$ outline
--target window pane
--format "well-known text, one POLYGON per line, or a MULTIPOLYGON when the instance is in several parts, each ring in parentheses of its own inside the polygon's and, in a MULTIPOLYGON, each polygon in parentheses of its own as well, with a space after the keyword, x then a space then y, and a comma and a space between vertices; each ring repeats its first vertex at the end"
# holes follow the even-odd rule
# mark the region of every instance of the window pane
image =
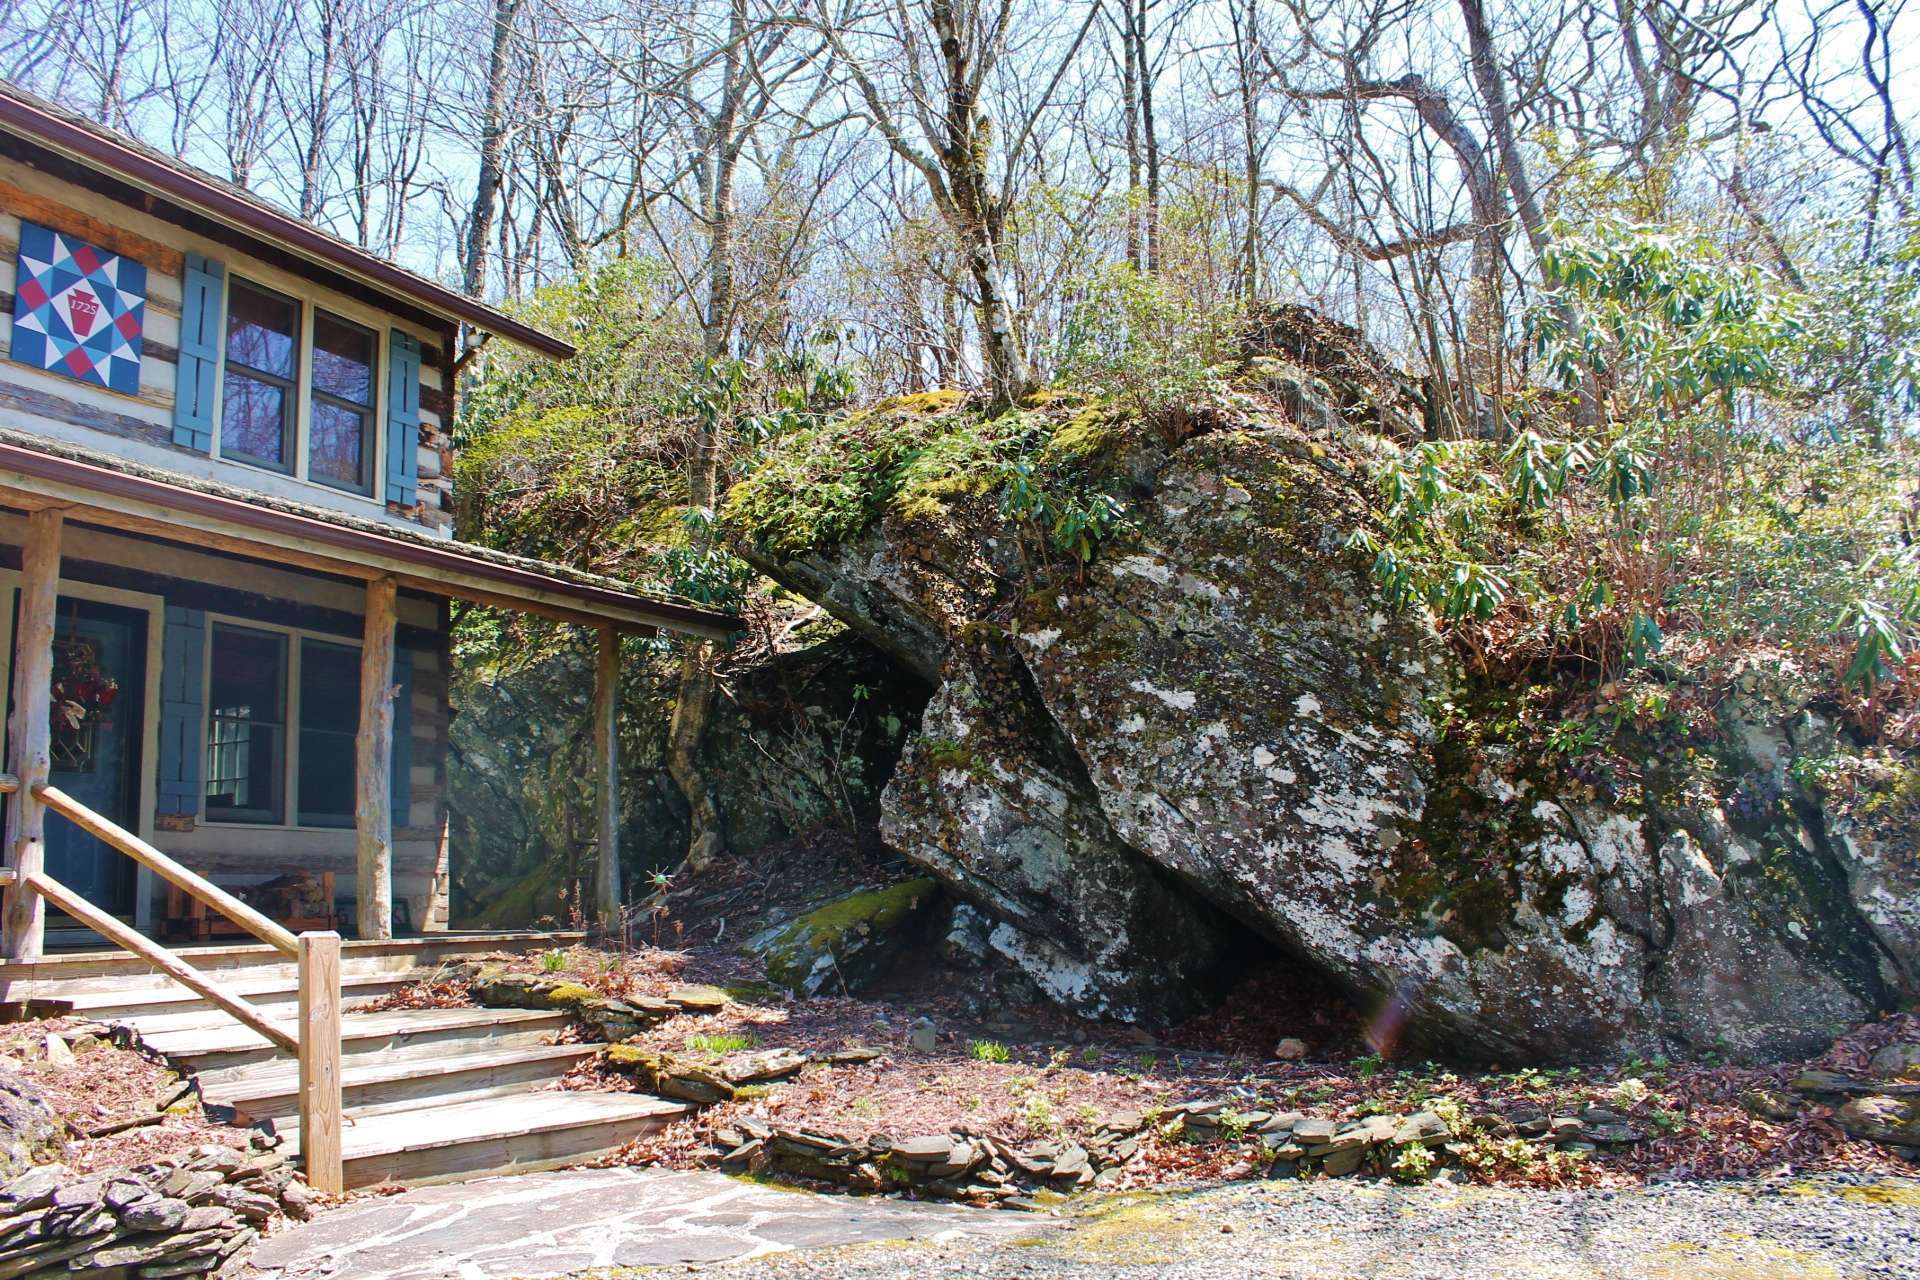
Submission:
POLYGON ((280 466, 286 466, 287 396, 283 389, 230 370, 224 380, 221 427, 222 453, 280 466))
POLYGON ((363 464, 366 415, 328 402, 316 400, 313 405, 309 428, 309 474, 311 478, 348 488, 364 488, 363 464))
POLYGON ((353 647, 304 639, 301 650, 299 747, 297 809, 299 825, 347 827, 354 825, 356 740, 359 686, 359 651, 353 647))
POLYGON ((302 641, 300 725, 303 731, 310 728, 352 733, 357 730, 360 692, 360 650, 354 646, 308 639, 302 641))
POLYGON ((291 381, 295 377, 298 322, 298 304, 292 300, 257 289, 236 279, 232 282, 229 293, 227 331, 227 359, 291 381))
POLYGON ((374 336, 371 331, 317 310, 314 321, 313 387, 315 391, 366 406, 372 405, 374 336))
POLYGON ((206 783, 208 819, 244 822, 277 823, 284 821, 283 781, 285 774, 285 715, 287 639, 279 634, 216 624, 211 637, 206 783))

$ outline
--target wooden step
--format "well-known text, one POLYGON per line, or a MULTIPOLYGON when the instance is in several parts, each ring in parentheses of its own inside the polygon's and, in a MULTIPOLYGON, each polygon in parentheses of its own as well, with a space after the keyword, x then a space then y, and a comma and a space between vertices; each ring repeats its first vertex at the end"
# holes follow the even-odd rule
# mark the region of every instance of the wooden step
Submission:
MULTIPOLYGON (((64 1000, 74 1014, 113 1024, 131 1026, 145 1034, 232 1022, 232 1018, 189 990, 175 985, 171 989, 131 993, 91 993, 64 1000)), ((292 1018, 297 1008, 298 982, 250 978, 227 981, 226 988, 240 995, 272 1018, 292 1018)), ((431 976, 433 970, 409 970, 394 974, 343 978, 341 996, 346 1011, 351 1012, 354 1005, 397 991, 431 976)))
MULTIPOLYGON (((342 973, 361 974, 423 967, 498 951, 517 953, 531 949, 564 948, 584 940, 583 932, 486 931, 437 933, 390 940, 349 940, 342 946, 342 973)), ((0 1000, 58 999, 60 987, 87 979, 141 979, 158 986, 172 985, 143 959, 128 952, 115 949, 52 954, 30 962, 0 961, 0 1000)), ((242 969, 277 970, 292 975, 293 963, 265 943, 247 943, 172 948, 174 954, 197 968, 211 972, 242 969)))
MULTIPOLYGON (((460 1008, 452 1009, 400 1010, 342 1016, 342 1059, 378 1054, 392 1058, 416 1060, 437 1055, 541 1044, 571 1021, 566 1012, 460 1008)), ((253 1031, 229 1021, 219 1025, 159 1033, 143 1039, 148 1047, 203 1077, 225 1078, 222 1072, 287 1056, 253 1031)), ((293 1033, 293 1022, 282 1023, 293 1033)))
MULTIPOLYGON (((349 1060, 342 1070, 343 1106, 362 1117, 378 1110, 403 1110, 433 1103, 474 1100, 552 1083, 578 1062, 595 1056, 604 1047, 596 1043, 513 1047, 411 1060, 380 1057, 349 1060)), ((298 1065, 282 1058, 232 1072, 201 1086, 201 1097, 206 1105, 233 1108, 239 1124, 296 1116, 298 1109, 298 1065)))
MULTIPOLYGON (((596 1159, 689 1113, 688 1105, 641 1094, 546 1090, 361 1116, 348 1112, 342 1138, 345 1181, 350 1189, 389 1183, 417 1184, 459 1180, 485 1175, 536 1171, 596 1159)), ((275 1121, 276 1132, 287 1138, 287 1150, 298 1151, 298 1125, 275 1121)))

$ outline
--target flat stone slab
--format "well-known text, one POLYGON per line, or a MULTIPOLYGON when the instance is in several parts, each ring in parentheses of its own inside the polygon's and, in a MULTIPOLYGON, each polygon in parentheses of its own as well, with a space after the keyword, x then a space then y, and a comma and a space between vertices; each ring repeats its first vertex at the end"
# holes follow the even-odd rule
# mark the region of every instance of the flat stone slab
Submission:
POLYGON ((813 1248, 894 1240, 940 1242, 1033 1235, 1043 1224, 1028 1213, 791 1191, 704 1172, 610 1168, 521 1175, 415 1189, 396 1196, 362 1200, 263 1240, 251 1259, 253 1270, 292 1280, 485 1280, 558 1276, 589 1269, 725 1261, 813 1248))

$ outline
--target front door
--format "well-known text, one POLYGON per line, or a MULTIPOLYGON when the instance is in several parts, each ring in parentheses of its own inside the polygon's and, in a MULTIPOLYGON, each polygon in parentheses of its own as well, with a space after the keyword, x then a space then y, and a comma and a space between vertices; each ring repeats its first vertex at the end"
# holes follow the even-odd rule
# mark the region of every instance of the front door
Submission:
MULTIPOLYGON (((62 595, 58 603, 55 627, 50 749, 50 784, 125 829, 138 831, 148 614, 143 610, 62 595)), ((100 907, 119 916, 133 914, 137 871, 130 859, 51 812, 46 817, 46 864, 49 875, 100 907)))

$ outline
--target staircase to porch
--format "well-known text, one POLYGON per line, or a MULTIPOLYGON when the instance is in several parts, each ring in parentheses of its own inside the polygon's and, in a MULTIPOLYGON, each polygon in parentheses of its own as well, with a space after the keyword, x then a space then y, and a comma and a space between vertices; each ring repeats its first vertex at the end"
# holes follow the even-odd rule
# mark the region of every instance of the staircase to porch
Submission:
MULTIPOLYGON (((345 1188, 442 1181, 592 1161, 686 1113, 684 1105, 641 1094, 569 1092, 554 1087, 567 1070, 598 1051, 595 1045, 555 1043, 568 1018, 557 1012, 458 1008, 360 1012, 355 1007, 427 976, 446 960, 512 947, 553 944, 554 935, 480 934, 342 945, 341 959, 341 1162, 345 1188)), ((89 953, 0 965, 5 1000, 70 1011, 136 1033, 144 1044, 196 1078, 203 1106, 238 1123, 268 1125, 299 1151, 299 1064, 294 1056, 181 985, 124 953, 89 953)), ((246 998, 266 1019, 292 1027, 297 1011, 297 969, 271 947, 198 947, 175 953, 246 998)))

